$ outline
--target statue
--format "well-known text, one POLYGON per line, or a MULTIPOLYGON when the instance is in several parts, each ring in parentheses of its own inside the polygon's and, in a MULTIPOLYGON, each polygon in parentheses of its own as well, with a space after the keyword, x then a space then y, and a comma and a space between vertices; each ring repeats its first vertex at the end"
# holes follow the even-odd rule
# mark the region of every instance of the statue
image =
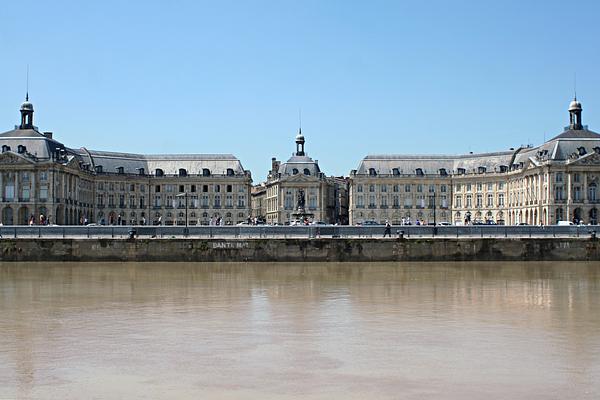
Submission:
POLYGON ((305 208, 305 197, 304 190, 299 188, 297 202, 297 206, 298 210, 304 210, 305 208))

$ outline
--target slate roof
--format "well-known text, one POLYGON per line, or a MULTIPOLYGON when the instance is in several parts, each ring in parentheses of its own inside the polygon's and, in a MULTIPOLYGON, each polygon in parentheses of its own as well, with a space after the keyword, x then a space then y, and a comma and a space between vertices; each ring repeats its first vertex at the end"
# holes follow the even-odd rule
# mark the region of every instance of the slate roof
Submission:
POLYGON ((69 153, 69 149, 67 148, 61 143, 53 139, 48 138, 35 129, 15 129, 0 134, 0 146, 6 145, 10 147, 12 152, 17 152, 19 144, 26 147, 26 154, 39 161, 46 161, 50 160, 51 156, 56 153, 56 150, 63 149, 69 153))
POLYGON ((294 168, 298 170, 300 174, 303 174, 304 169, 308 169, 311 176, 318 176, 321 171, 317 162, 307 155, 303 156, 293 155, 287 162, 280 164, 278 171, 282 176, 289 175, 293 175, 293 170, 294 168))

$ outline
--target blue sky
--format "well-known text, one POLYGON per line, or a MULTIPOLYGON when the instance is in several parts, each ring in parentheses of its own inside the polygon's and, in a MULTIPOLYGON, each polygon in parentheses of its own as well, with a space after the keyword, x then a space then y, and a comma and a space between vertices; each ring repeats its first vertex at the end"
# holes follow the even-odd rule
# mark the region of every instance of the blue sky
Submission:
POLYGON ((24 97, 27 63, 30 67, 30 96, 36 109, 35 122, 41 130, 53 131, 56 138, 71 147, 145 153, 234 153, 253 174, 255 183, 265 179, 272 156, 286 160, 294 150, 294 137, 298 128, 298 110, 302 109, 302 128, 307 140, 306 150, 328 175, 347 175, 367 153, 455 153, 494 151, 529 143, 536 144, 559 133, 568 122, 567 106, 573 95, 573 75, 577 73, 577 91, 584 108, 583 122, 600 132, 600 31, 598 2, 508 1, 439 2, 353 1, 217 1, 102 1, 94 2, 4 2, 0 11, 0 120, 6 131, 19 121, 18 108, 24 97))

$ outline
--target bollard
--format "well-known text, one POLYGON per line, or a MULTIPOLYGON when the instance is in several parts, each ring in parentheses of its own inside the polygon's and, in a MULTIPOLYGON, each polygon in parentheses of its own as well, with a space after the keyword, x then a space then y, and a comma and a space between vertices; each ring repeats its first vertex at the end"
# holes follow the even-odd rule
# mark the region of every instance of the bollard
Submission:
POLYGON ((128 230, 128 238, 131 239, 135 239, 136 232, 137 234, 135 227, 134 229, 133 227, 128 230))
POLYGON ((589 232, 589 233, 591 237, 592 240, 596 240, 596 231, 594 230, 592 231, 589 232))
POLYGON ((397 230, 398 238, 401 240, 405 239, 404 238, 404 232, 403 230, 399 230, 398 232, 397 230))

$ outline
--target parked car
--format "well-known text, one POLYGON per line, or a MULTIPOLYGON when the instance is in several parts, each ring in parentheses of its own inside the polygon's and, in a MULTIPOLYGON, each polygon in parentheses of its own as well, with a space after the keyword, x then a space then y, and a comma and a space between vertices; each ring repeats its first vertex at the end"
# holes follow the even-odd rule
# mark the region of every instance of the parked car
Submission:
POLYGON ((367 220, 362 223, 363 226, 368 226, 379 225, 383 225, 378 222, 373 220, 367 220))
POLYGON ((567 226, 576 225, 571 221, 558 221, 557 224, 559 226, 567 226))

